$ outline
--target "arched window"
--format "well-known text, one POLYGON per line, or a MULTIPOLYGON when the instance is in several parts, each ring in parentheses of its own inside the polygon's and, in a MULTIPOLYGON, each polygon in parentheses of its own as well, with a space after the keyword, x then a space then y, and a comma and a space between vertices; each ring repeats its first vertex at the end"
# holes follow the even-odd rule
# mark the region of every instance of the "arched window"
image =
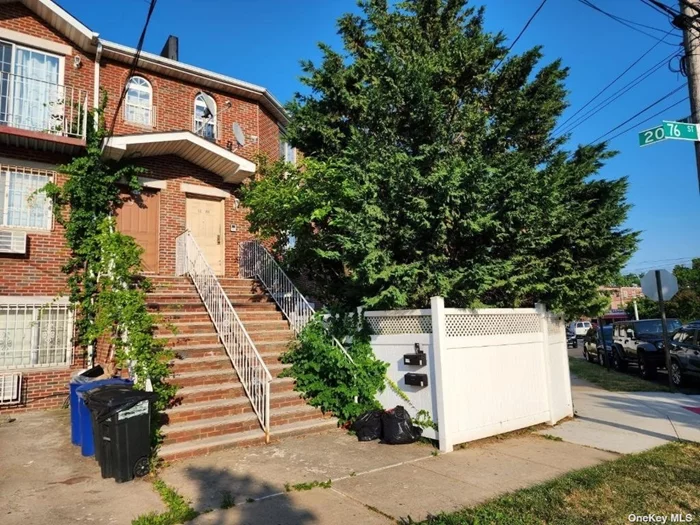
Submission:
POLYGON ((144 77, 134 76, 129 79, 127 86, 126 98, 124 104, 125 120, 138 124, 148 126, 153 126, 152 86, 144 77))
POLYGON ((195 97, 194 110, 194 133, 203 137, 209 140, 215 140, 217 137, 217 110, 216 103, 211 96, 205 93, 200 93, 195 97))

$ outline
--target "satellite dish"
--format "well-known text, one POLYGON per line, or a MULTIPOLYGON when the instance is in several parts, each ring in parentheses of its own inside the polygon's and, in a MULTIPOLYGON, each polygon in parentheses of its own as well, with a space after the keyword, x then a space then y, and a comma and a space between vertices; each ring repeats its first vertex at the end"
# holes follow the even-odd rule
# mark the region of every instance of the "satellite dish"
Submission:
POLYGON ((202 98, 211 116, 215 116, 217 111, 216 104, 213 98, 209 95, 205 93, 201 93, 202 98))
POLYGON ((233 126, 233 132, 237 142, 238 142, 239 146, 244 146, 245 144, 245 135, 239 123, 234 123, 233 126))

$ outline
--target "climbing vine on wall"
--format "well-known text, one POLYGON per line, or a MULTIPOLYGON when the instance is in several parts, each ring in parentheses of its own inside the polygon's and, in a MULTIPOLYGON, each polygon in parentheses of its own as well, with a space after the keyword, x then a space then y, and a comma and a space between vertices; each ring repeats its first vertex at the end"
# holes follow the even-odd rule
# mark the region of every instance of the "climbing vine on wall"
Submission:
MULTIPOLYGON (((93 348, 99 340, 108 343, 117 366, 130 368, 138 386, 143 387, 150 383, 157 396, 154 408, 162 410, 174 393, 174 387, 165 381, 169 373, 168 360, 173 356, 153 335, 156 318, 147 311, 145 294, 151 285, 142 275, 141 257, 142 249, 133 239, 116 231, 114 216, 115 209, 122 204, 121 187, 128 187, 137 200, 141 187, 137 177, 147 170, 127 163, 106 161, 102 157, 102 144, 107 135, 104 116, 107 98, 103 91, 99 107, 90 113, 85 153, 58 169, 67 177, 64 184, 50 183, 42 189, 51 200, 57 222, 63 226, 70 253, 69 259, 62 269, 68 276, 70 299, 76 313, 77 343, 87 349, 93 348)), ((158 434, 157 429, 153 434, 157 442, 158 434)))

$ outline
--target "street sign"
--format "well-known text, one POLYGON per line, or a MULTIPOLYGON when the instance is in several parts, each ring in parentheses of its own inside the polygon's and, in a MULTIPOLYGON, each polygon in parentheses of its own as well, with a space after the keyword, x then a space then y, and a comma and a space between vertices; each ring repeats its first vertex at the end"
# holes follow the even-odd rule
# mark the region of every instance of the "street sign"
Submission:
POLYGON ((639 140, 639 145, 643 147, 666 139, 664 125, 661 125, 656 127, 648 129, 643 131, 638 134, 639 140))
POLYGON ((700 141, 700 133, 698 129, 698 124, 675 121, 663 121, 662 125, 639 132, 638 137, 640 146, 647 146, 666 139, 700 141))
MULTIPOLYGON (((670 272, 666 270, 659 270, 662 292, 662 300, 670 300, 678 291, 678 283, 676 277, 670 272)), ((644 295, 654 301, 659 301, 658 287, 657 286, 655 270, 648 271, 641 280, 641 285, 644 295)))
POLYGON ((664 129, 664 134, 666 138, 682 140, 688 140, 695 141, 699 140, 699 137, 697 124, 686 123, 671 121, 663 121, 664 129))

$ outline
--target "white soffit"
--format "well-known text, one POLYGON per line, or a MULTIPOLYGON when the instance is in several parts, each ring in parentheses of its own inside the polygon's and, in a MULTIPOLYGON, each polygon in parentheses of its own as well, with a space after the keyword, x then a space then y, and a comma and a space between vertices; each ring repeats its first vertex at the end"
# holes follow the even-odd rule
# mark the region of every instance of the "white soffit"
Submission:
POLYGON ((117 160, 133 157, 149 157, 167 155, 175 155, 218 175, 227 183, 239 183, 255 174, 256 167, 254 163, 188 131, 152 133, 118 136, 107 139, 103 145, 103 158, 117 160))

